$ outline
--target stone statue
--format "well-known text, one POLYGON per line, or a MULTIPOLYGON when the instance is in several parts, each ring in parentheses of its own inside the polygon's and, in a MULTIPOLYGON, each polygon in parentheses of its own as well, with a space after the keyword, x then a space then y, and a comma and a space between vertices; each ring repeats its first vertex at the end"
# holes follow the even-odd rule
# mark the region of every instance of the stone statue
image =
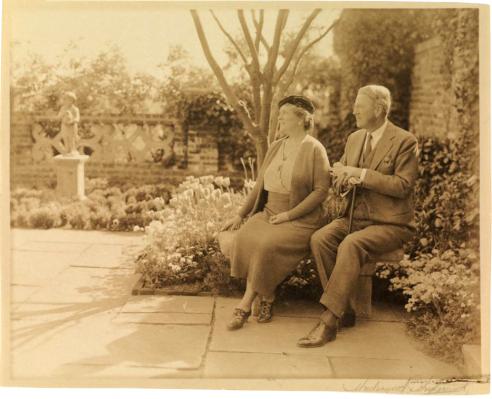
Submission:
POLYGON ((75 93, 68 91, 63 94, 61 98, 62 106, 58 114, 58 118, 61 119, 61 129, 60 134, 64 144, 65 151, 64 155, 79 155, 77 148, 79 138, 78 131, 78 124, 80 120, 80 116, 79 109, 75 106, 76 98, 75 93))

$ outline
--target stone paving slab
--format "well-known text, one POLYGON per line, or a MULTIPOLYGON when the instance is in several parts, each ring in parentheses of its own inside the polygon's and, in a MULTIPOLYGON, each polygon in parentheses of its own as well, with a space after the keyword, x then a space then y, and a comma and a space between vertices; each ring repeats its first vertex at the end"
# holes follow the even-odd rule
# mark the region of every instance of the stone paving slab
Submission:
POLYGON ((132 287, 139 278, 139 274, 134 274, 131 270, 123 269, 107 269, 76 267, 69 267, 57 276, 56 280, 49 285, 35 292, 28 300, 31 303, 82 303, 109 300, 117 300, 123 296, 129 296, 132 287))
POLYGON ((13 351, 12 358, 13 376, 21 378, 57 375, 67 365, 85 364, 107 366, 144 367, 174 369, 196 369, 200 367, 205 351, 210 330, 210 326, 178 326, 111 323, 113 315, 110 311, 80 320, 74 324, 67 326, 56 334, 46 334, 43 340, 39 341, 34 345, 25 345, 13 351))
POLYGON ((199 313, 212 314, 214 303, 214 297, 196 296, 169 296, 147 295, 142 295, 140 296, 134 296, 130 297, 120 312, 158 312, 173 313, 177 312, 192 313, 199 313))
POLYGON ((59 337, 59 339, 64 339, 64 331, 79 324, 84 322, 84 320, 96 317, 99 315, 105 315, 109 321, 115 316, 122 305, 121 300, 108 300, 104 302, 89 303, 41 304, 23 303, 14 308, 11 312, 11 344, 13 349, 27 351, 42 344, 51 337, 59 337))
POLYGON ((74 243, 81 244, 86 243, 91 244, 95 243, 100 244, 133 244, 143 242, 145 236, 144 233, 128 232, 118 232, 85 230, 63 229, 47 229, 47 230, 11 228, 11 243, 13 248, 21 246, 25 243, 31 241, 35 241, 59 243, 74 243))
POLYGON ((10 298, 11 306, 15 306, 16 304, 21 303, 27 301, 29 297, 33 295, 36 291, 41 288, 38 286, 18 284, 12 284, 10 287, 10 298))
POLYGON ((277 317, 271 323, 259 324, 252 317, 241 330, 229 331, 225 328, 237 300, 226 298, 217 298, 214 332, 210 346, 210 351, 281 354, 306 354, 323 355, 329 357, 352 357, 385 360, 394 360, 407 359, 410 364, 430 364, 430 369, 439 368, 442 364, 433 362, 419 350, 406 333, 405 323, 393 322, 384 322, 360 320, 354 328, 342 329, 337 335, 337 339, 322 347, 316 348, 299 348, 296 344, 298 339, 308 333, 315 324, 315 320, 309 318, 277 317))
MULTIPOLYGON (((10 312, 10 320, 17 321, 30 322, 61 321, 70 318, 82 318, 87 314, 93 314, 98 312, 86 313, 85 310, 91 308, 82 306, 77 303, 36 303, 24 302, 26 303, 21 303, 12 308, 10 312)), ((106 311, 110 309, 103 309, 106 311)))
POLYGON ((203 374, 202 370, 182 370, 171 368, 147 367, 139 367, 123 363, 116 365, 86 364, 66 364, 56 369, 50 377, 58 378, 62 377, 67 378, 90 378, 96 379, 107 378, 139 378, 158 379, 173 378, 171 379, 201 378, 203 374))
POLYGON ((175 312, 171 313, 135 313, 121 312, 114 318, 113 322, 126 323, 160 324, 195 325, 210 325, 212 318, 212 314, 190 313, 179 313, 175 312))
POLYGON ((91 245, 87 243, 71 242, 62 242, 40 241, 28 241, 23 244, 14 248, 22 251, 35 251, 48 252, 52 253, 55 252, 62 253, 66 252, 72 254, 78 254, 87 249, 91 245))
POLYGON ((420 359, 416 362, 411 359, 376 359, 356 357, 330 357, 330 361, 333 366, 336 378, 389 379, 423 378, 427 379, 440 378, 459 378, 462 376, 457 373, 456 369, 448 364, 434 360, 420 359))
POLYGON ((334 375, 329 359, 325 356, 301 355, 279 354, 253 353, 221 352, 210 351, 207 356, 204 373, 204 378, 332 378, 334 375))
POLYGON ((32 285, 41 286, 51 281, 55 276, 68 267, 70 263, 77 255, 69 252, 52 252, 15 250, 11 252, 10 282, 15 284, 32 285))
POLYGON ((73 262, 72 265, 77 266, 97 267, 106 268, 127 268, 134 269, 135 265, 134 260, 126 247, 120 244, 92 244, 85 249, 73 262))

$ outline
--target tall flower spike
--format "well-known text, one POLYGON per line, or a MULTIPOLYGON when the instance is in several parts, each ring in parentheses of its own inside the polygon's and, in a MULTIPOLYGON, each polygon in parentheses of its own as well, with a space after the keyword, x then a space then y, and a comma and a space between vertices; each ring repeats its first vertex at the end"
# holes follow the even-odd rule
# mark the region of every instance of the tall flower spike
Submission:
POLYGON ((248 179, 247 169, 243 158, 241 157, 240 159, 242 164, 245 176, 245 181, 249 180, 248 179))

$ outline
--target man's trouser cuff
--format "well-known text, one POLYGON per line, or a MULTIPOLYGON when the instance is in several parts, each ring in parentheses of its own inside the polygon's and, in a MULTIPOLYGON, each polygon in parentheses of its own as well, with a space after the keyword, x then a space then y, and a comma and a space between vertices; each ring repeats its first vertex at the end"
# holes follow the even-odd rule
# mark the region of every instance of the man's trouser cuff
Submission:
POLYGON ((346 301, 341 298, 336 296, 336 294, 331 291, 325 291, 322 295, 320 299, 320 303, 322 304, 337 317, 341 318, 346 308, 346 301))

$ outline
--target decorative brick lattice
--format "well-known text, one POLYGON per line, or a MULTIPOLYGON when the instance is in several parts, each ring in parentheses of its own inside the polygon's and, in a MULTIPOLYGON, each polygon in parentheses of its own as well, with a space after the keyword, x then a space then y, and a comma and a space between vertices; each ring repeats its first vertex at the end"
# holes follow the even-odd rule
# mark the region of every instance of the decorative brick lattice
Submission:
MULTIPOLYGON (((78 130, 81 138, 78 147, 80 153, 88 152, 94 161, 123 163, 128 162, 166 162, 175 157, 175 146, 179 146, 182 141, 182 134, 180 126, 174 121, 154 118, 144 118, 140 120, 128 120, 108 117, 104 118, 91 117, 82 119, 78 130)), ((62 140, 59 134, 52 136, 45 131, 42 121, 47 118, 36 118, 31 130, 34 141, 32 149, 32 158, 34 162, 41 162, 52 158, 54 151, 61 153, 63 148, 62 140)))
MULTIPOLYGON (((190 127, 185 131, 178 121, 155 116, 141 115, 128 117, 116 116, 82 116, 79 126, 80 141, 78 147, 79 152, 87 154, 90 158, 86 165, 86 176, 90 178, 100 177, 123 182, 150 183, 180 180, 187 174, 192 173, 196 175, 214 173, 218 171, 218 152, 217 135, 213 126, 190 127)), ((55 180, 53 156, 62 152, 63 141, 59 135, 60 123, 52 116, 28 114, 13 114, 11 118, 11 185, 35 185, 51 183, 55 180)))

